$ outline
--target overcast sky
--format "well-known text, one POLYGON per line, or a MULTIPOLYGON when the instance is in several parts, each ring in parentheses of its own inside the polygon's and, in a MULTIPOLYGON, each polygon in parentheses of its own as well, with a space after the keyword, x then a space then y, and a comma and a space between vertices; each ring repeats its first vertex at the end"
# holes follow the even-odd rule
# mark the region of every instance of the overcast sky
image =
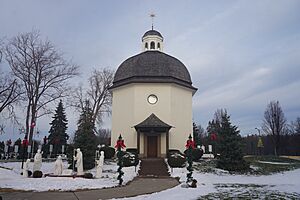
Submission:
MULTIPOLYGON (((11 38, 19 33, 28 32, 34 29, 40 30, 41 35, 54 43, 59 50, 63 51, 66 59, 70 59, 80 66, 80 79, 73 84, 85 83, 93 68, 109 67, 116 69, 127 58, 141 52, 141 37, 151 26, 150 12, 154 12, 156 16, 154 26, 164 37, 164 51, 169 54, 181 60, 187 67, 192 77, 193 85, 199 89, 193 98, 193 117, 194 121, 206 128, 208 121, 212 119, 214 111, 219 108, 226 108, 231 116, 232 122, 239 127, 242 135, 257 133, 254 127, 260 127, 266 106, 272 100, 279 100, 288 121, 294 120, 300 113, 300 0, 204 1, 176 1, 172 0, 168 1, 117 1, 113 0, 99 1, 52 0, 47 1, 33 0, 0 0, 0 38, 11 38)), ((43 135, 48 134, 50 117, 41 119, 37 122, 38 128, 43 135)), ((76 118, 77 114, 68 109, 69 127, 69 133, 72 134, 76 128, 76 118)), ((19 137, 16 126, 13 131, 7 131, 0 139, 19 137)), ((110 127, 109 118, 104 125, 110 127)), ((6 64, 2 63, 0 68, 5 69, 6 64)))

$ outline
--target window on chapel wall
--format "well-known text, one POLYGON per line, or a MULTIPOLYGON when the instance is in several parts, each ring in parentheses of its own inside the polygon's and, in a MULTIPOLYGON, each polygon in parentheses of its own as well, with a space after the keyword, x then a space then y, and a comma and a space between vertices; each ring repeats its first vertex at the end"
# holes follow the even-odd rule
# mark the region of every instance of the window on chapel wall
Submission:
POLYGON ((148 43, 146 41, 145 45, 145 49, 148 49, 148 43))
POLYGON ((160 49, 160 43, 157 43, 157 48, 160 49))
POLYGON ((150 49, 155 49, 155 44, 156 43, 152 42, 150 44, 150 49))

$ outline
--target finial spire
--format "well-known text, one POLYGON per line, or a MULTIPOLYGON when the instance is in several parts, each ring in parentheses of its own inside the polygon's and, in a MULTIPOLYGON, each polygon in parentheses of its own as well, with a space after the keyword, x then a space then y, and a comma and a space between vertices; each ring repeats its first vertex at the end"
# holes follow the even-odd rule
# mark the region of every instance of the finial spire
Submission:
POLYGON ((155 17, 157 16, 153 13, 150 14, 150 15, 152 22, 152 29, 153 31, 154 18, 155 17))

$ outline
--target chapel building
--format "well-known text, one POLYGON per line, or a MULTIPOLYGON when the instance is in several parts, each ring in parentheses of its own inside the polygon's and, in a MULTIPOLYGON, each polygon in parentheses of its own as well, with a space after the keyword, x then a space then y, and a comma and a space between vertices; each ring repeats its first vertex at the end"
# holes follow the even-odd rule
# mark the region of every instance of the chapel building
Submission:
POLYGON ((192 86, 191 76, 183 63, 177 59, 163 52, 164 46, 163 42, 165 38, 157 31, 152 29, 146 32, 142 38, 142 52, 125 60, 118 68, 115 74, 113 84, 111 88, 112 96, 112 125, 111 144, 114 145, 121 133, 127 148, 136 148, 141 158, 166 157, 167 153, 169 149, 185 150, 185 143, 189 135, 192 134, 192 97, 198 89, 192 86))

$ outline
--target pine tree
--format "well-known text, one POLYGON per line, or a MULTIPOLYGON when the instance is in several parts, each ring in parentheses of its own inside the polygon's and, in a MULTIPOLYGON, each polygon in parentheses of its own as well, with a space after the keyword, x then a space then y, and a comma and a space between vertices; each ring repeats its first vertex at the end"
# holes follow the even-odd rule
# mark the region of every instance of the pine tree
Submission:
POLYGON ((85 170, 92 169, 95 165, 95 154, 97 147, 97 138, 95 134, 94 133, 95 129, 95 125, 92 118, 93 115, 92 110, 88 101, 86 101, 78 122, 78 127, 75 133, 74 142, 74 147, 75 149, 79 148, 82 152, 83 156, 83 167, 85 170))
POLYGON ((243 159, 242 146, 242 139, 239 133, 240 132, 237 127, 231 124, 230 120, 230 116, 228 116, 226 112, 222 116, 221 121, 221 125, 219 131, 219 143, 220 157, 217 163, 217 167, 223 169, 230 171, 241 171, 249 169, 249 164, 243 159))
POLYGON ((196 146, 201 144, 199 132, 199 128, 197 126, 195 122, 193 122, 193 139, 196 145, 196 146))
POLYGON ((56 154, 62 153, 62 145, 64 145, 66 146, 68 138, 69 138, 68 134, 66 133, 68 121, 66 117, 66 116, 62 101, 60 101, 57 108, 56 109, 52 122, 50 124, 51 126, 49 132, 47 149, 49 149, 49 145, 52 144, 53 146, 53 155, 58 155, 56 154))

